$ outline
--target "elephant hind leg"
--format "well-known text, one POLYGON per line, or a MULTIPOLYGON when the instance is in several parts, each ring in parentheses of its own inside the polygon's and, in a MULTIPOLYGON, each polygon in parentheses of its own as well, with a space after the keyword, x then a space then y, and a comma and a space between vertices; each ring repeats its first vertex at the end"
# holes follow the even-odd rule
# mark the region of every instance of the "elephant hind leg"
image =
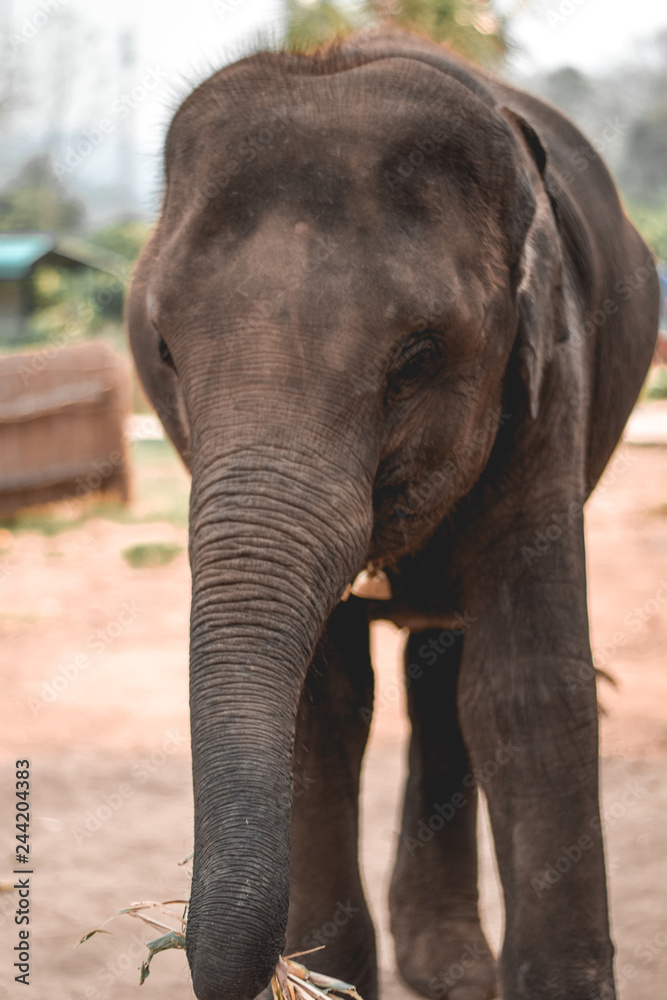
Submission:
POLYGON ((332 615, 309 670, 300 703, 294 757, 289 919, 285 955, 319 947, 323 949, 302 959, 308 967, 354 984, 364 1000, 377 1000, 377 971, 374 929, 363 891, 358 862, 359 798, 360 769, 367 740, 373 700, 373 674, 370 657, 368 620, 365 602, 353 599, 337 608, 332 615))
POLYGON ((398 967, 404 980, 422 996, 436 1000, 489 1000, 497 996, 496 964, 481 928, 478 906, 476 822, 478 796, 457 718, 456 693, 463 637, 434 630, 410 634, 406 649, 406 669, 409 713, 412 727, 409 755, 409 774, 406 786, 401 832, 390 891, 391 923, 398 967))

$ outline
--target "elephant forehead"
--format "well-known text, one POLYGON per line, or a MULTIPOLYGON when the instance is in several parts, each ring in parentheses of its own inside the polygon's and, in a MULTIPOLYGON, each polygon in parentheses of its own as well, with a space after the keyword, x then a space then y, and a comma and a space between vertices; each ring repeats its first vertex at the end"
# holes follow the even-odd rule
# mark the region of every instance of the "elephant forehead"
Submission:
POLYGON ((481 322, 486 297, 494 288, 492 269, 468 239, 454 239, 452 227, 438 239, 417 241, 399 227, 387 223, 328 232, 294 212, 275 211, 264 214, 255 229, 239 239, 221 230, 193 249, 198 233, 184 233, 164 246, 149 284, 157 326, 173 323, 189 328, 223 320, 226 327, 244 330, 281 327, 310 331, 313 341, 322 345, 329 332, 341 344, 346 330, 356 338, 364 328, 386 333, 388 339, 409 329, 436 323, 462 327, 481 322))
POLYGON ((174 120, 167 143, 168 207, 181 215, 184 204, 200 214, 205 230, 224 228, 241 236, 251 232, 265 213, 286 205, 324 229, 369 225, 377 213, 389 214, 416 231, 438 221, 433 205, 442 200, 443 184, 450 202, 458 199, 472 214, 507 196, 513 160, 511 133, 498 114, 484 102, 472 100, 463 86, 429 67, 402 64, 408 60, 386 60, 335 74, 291 76, 274 68, 274 78, 227 80, 220 74, 192 96, 174 120))

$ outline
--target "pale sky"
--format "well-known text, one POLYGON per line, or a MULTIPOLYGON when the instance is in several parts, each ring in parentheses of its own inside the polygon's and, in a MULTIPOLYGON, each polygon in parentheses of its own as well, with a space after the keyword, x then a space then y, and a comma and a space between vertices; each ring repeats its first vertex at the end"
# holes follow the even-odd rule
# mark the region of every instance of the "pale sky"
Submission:
MULTIPOLYGON (((31 0, 3 0, 4 20, 10 19, 19 29, 25 16, 35 19, 43 1, 49 9, 59 3, 62 12, 70 11, 105 34, 127 25, 137 31, 141 57, 148 62, 159 59, 172 68, 188 73, 208 63, 214 64, 259 30, 279 25, 282 12, 282 0, 171 0, 116 0, 108 4, 87 0, 31 0)), ((667 26, 667 4, 663 0, 517 0, 497 0, 500 10, 518 10, 514 33, 526 50, 526 62, 536 68, 549 68, 568 63, 589 71, 603 68, 609 62, 630 56, 635 42, 667 26)), ((47 23, 39 32, 49 33, 53 23, 47 23)), ((59 15, 51 14, 51 22, 59 15)))
POLYGON ((503 10, 522 9, 516 19, 514 31, 515 39, 525 48, 525 55, 520 59, 521 68, 527 72, 551 69, 564 65, 571 65, 588 72, 604 71, 610 64, 632 58, 641 42, 667 27, 667 3, 663 0, 536 0, 523 4, 515 0, 501 0, 497 6, 503 10))
MULTIPOLYGON (((148 208, 159 172, 159 156, 167 120, 190 88, 219 66, 244 53, 260 31, 280 35, 283 0, 113 0, 112 4, 91 0, 0 0, 0 28, 9 33, 10 47, 29 74, 36 97, 30 109, 18 111, 14 120, 20 134, 14 136, 16 163, 21 163, 23 141, 27 145, 31 136, 52 128, 51 155, 62 158, 70 142, 79 141, 85 132, 95 132, 102 120, 111 121, 114 140, 105 140, 64 179, 71 189, 112 184, 122 170, 119 149, 123 142, 140 152, 134 168, 136 188, 148 208), (127 29, 134 34, 133 58, 123 73, 118 67, 119 37, 127 29), (141 86, 147 79, 150 85, 125 115, 117 103, 127 91, 141 86)), ((520 10, 514 22, 514 35, 523 52, 514 59, 514 71, 523 75, 570 64, 588 72, 602 71, 620 60, 636 58, 643 41, 667 27, 667 2, 660 0, 498 0, 500 10, 520 10)))
MULTIPOLYGON (((514 34, 526 50, 525 62, 538 70, 568 64, 590 71, 603 69, 609 62, 631 56, 634 43, 667 26, 667 3, 662 0, 529 0, 499 0, 497 7, 502 10, 518 10, 514 34)), ((189 0, 183 3, 165 3, 161 0, 118 0, 112 5, 69 0, 69 7, 77 6, 92 20, 102 24, 124 23, 138 26, 147 58, 160 58, 187 71, 189 67, 197 67, 201 60, 217 61, 226 49, 231 49, 258 30, 280 24, 283 4, 278 0, 189 0)))
MULTIPOLYGON (((525 64, 539 69, 568 64, 590 71, 602 69, 610 62, 629 57, 636 42, 667 26, 667 4, 663 0, 529 0, 498 0, 500 10, 519 10, 515 24, 515 36, 526 49, 525 64)), ((135 25, 141 34, 142 47, 148 60, 160 58, 185 71, 199 66, 201 61, 218 61, 221 55, 259 30, 281 24, 282 4, 279 0, 188 0, 182 3, 165 3, 161 0, 118 0, 113 4, 93 4, 88 0, 69 0, 68 6, 80 9, 91 21, 110 26, 121 23, 135 25)))

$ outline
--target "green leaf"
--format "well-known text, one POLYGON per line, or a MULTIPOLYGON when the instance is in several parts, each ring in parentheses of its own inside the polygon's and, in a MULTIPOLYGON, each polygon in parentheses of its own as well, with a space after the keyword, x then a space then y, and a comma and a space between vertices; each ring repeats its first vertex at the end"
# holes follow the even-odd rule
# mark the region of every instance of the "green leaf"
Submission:
POLYGON ((74 946, 75 948, 79 945, 84 943, 96 934, 108 934, 113 936, 111 932, 99 928, 91 931, 84 935, 74 946))
POLYGON ((150 974, 150 963, 155 954, 170 949, 185 949, 185 935, 175 931, 170 931, 156 939, 147 943, 147 947, 149 951, 148 958, 142 963, 140 973, 140 986, 150 974))
POLYGON ((322 988, 327 990, 331 990, 355 997, 357 996, 355 987, 343 981, 318 973, 311 971, 308 977, 309 981, 322 988))

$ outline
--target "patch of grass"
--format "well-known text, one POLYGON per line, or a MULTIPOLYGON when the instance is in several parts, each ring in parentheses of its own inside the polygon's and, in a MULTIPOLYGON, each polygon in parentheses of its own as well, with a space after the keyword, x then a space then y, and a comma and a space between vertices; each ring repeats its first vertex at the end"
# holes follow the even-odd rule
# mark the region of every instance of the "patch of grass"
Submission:
POLYGON ((124 549, 121 554, 126 561, 134 568, 151 568, 168 565, 184 548, 178 544, 163 542, 154 542, 137 544, 124 549))
POLYGON ((13 535, 24 532, 36 532, 48 537, 52 537, 62 532, 76 527, 82 524, 89 515, 85 513, 72 516, 72 509, 69 504, 55 504, 50 506, 29 508, 10 517, 0 520, 0 527, 13 535))
POLYGON ((111 496, 90 495, 80 500, 54 503, 40 507, 28 508, 8 518, 0 519, 0 545, 3 530, 12 535, 27 532, 36 532, 49 537, 80 527, 93 518, 100 518, 123 524, 140 524, 164 521, 178 528, 187 528, 189 513, 189 483, 181 473, 182 463, 171 443, 167 440, 134 441, 129 451, 133 474, 133 504, 126 505, 114 500, 111 496))
POLYGON ((40 618, 38 615, 30 613, 20 613, 2 612, 0 615, 0 622, 3 622, 13 624, 33 624, 39 622, 40 618))
POLYGON ((92 495, 79 500, 71 500, 28 508, 10 517, 0 520, 0 531, 5 530, 12 535, 28 532, 35 532, 47 537, 53 537, 63 532, 80 527, 95 516, 122 522, 133 522, 129 508, 119 502, 108 499, 100 500, 92 495))
MULTIPOLYGON (((112 920, 119 916, 133 917, 163 932, 160 937, 146 943, 148 954, 140 969, 139 986, 150 976, 152 958, 158 953, 173 949, 185 950, 189 900, 176 899, 159 903, 154 901, 133 903, 105 920, 101 926, 86 933, 74 946, 83 944, 98 934, 112 934, 104 928, 112 920), (155 917, 156 912, 179 924, 177 929, 155 917), (176 905, 185 907, 180 917, 169 908, 176 905)), ((352 984, 310 970, 300 963, 293 961, 297 957, 307 955, 321 950, 324 946, 320 946, 288 956, 280 956, 271 980, 272 1000, 363 1000, 352 984)))
POLYGON ((181 460, 170 440, 166 438, 133 441, 130 448, 132 461, 135 467, 142 467, 147 465, 162 464, 168 465, 175 464, 182 466, 181 460))
POLYGON ((189 519, 189 483, 175 476, 170 476, 167 469, 164 475, 157 475, 138 477, 135 492, 134 514, 131 518, 133 523, 145 523, 159 521, 164 521, 178 528, 187 528, 189 519))

